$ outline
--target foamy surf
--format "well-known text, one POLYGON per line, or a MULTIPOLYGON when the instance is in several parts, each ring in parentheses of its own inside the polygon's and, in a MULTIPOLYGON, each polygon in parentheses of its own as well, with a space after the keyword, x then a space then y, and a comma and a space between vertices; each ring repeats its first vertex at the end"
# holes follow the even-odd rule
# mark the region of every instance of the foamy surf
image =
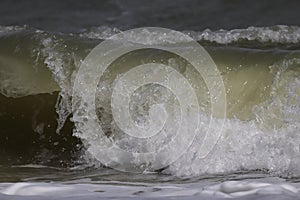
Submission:
POLYGON ((298 199, 299 191, 299 185, 283 183, 282 180, 270 179, 265 181, 260 180, 254 181, 249 180, 239 181, 226 181, 220 184, 214 184, 207 181, 206 185, 197 183, 175 184, 149 184, 129 183, 125 186, 124 183, 104 184, 100 182, 92 184, 86 183, 77 183, 73 184, 67 183, 38 183, 33 182, 19 183, 2 183, 0 186, 0 197, 4 200, 12 197, 15 199, 32 199, 39 198, 48 199, 51 195, 51 198, 91 199, 95 198, 100 199, 114 198, 123 199, 135 198, 138 199, 172 199, 176 198, 193 199, 232 199, 230 198, 239 199, 254 199, 298 199))
MULTIPOLYGON (((247 49, 235 47, 211 46, 205 46, 215 61, 222 75, 227 93, 227 118, 223 134, 214 151, 205 159, 197 159, 197 149, 200 144, 193 144, 188 153, 169 167, 168 173, 182 176, 198 175, 204 173, 223 173, 243 169, 262 169, 282 175, 291 174, 298 175, 299 153, 299 140, 297 132, 299 125, 298 115, 299 103, 299 52, 296 50, 272 49, 267 44, 266 48, 255 49, 251 48, 247 49)), ((67 117, 71 114, 71 103, 72 89, 76 72, 82 60, 89 50, 102 39, 118 31, 114 29, 96 29, 102 36, 91 36, 93 32, 77 35, 52 35, 46 32, 26 28, 12 27, 3 27, 2 31, 1 76, 1 93, 8 97, 19 97, 59 91, 61 97, 57 105, 57 111, 59 115, 59 129, 61 129, 67 117), (12 43, 16 38, 24 42, 12 43), (28 55, 25 60, 24 55, 28 55)), ((298 44, 297 33, 297 27, 278 26, 269 28, 250 28, 242 30, 211 32, 193 33, 195 38, 199 37, 199 41, 213 41, 222 44, 230 44, 241 40, 241 46, 245 40, 260 42, 263 46, 264 42, 279 43, 288 46, 292 44, 298 44), (216 36, 227 40, 219 41, 216 36), (261 36, 265 30, 265 39, 261 36)), ((160 62, 172 65, 183 74, 190 75, 189 66, 175 57, 163 52, 149 51, 152 61, 157 62, 154 56, 160 56, 160 62)), ((204 82, 192 83, 198 85, 198 97, 202 99, 202 110, 206 112, 210 104, 207 96, 204 82)), ((105 89, 99 93, 102 99, 99 106, 104 108, 103 114, 107 116, 102 125, 108 126, 110 111, 106 110, 106 94, 105 89)), ((149 63, 149 58, 144 58, 143 52, 135 55, 134 59, 149 63)), ((199 113, 202 123, 206 124, 208 119, 203 113, 199 113)), ((119 73, 117 68, 108 75, 119 73)), ((87 151, 93 158, 93 149, 87 151)), ((111 86, 103 82, 102 88, 111 86)), ((127 58, 128 63, 133 62, 132 58, 127 58)), ((107 82, 113 80, 108 77, 107 82)), ((147 39, 151 44, 151 38, 147 39)), ((191 78, 196 80, 196 76, 191 78)), ((239 43, 233 45, 238 46, 239 43)))
MULTIPOLYGON (((5 172, 0 185, 0 199, 28 199, 67 198, 77 199, 110 198, 132 198, 153 199, 158 198, 173 199, 179 196, 186 199, 221 199, 226 198, 249 199, 253 198, 270 199, 299 199, 299 183, 300 149, 299 122, 300 104, 300 77, 299 26, 275 26, 273 27, 251 27, 244 29, 195 32, 191 31, 184 32, 203 45, 218 67, 226 89, 227 107, 227 114, 221 137, 211 152, 204 159, 199 148, 203 139, 197 136, 193 143, 180 158, 154 173, 162 177, 157 184, 154 178, 147 182, 147 177, 154 172, 145 171, 140 181, 135 181, 134 176, 114 175, 117 179, 91 177, 87 174, 73 175, 92 167, 105 170, 110 164, 99 162, 99 155, 95 138, 75 128, 72 133, 74 122, 90 127, 89 132, 97 134, 97 129, 86 122, 85 109, 81 118, 73 118, 72 102, 73 88, 78 70, 86 56, 98 43, 111 36, 122 31, 116 28, 98 27, 76 34, 51 33, 26 27, 1 27, 0 36, 0 89, 3 106, 0 117, 14 121, 3 126, 3 130, 25 134, 24 141, 18 144, 6 142, 0 145, 11 151, 0 158, 22 166, 13 167, 22 174, 18 177, 7 179, 5 172), (230 181, 231 174, 239 173, 244 174, 262 172, 262 177, 241 177, 234 175, 230 181), (24 177, 28 170, 38 170, 36 178, 24 177), (61 167, 73 172, 64 179, 64 172, 58 173, 61 167), (21 150, 33 147, 34 152, 26 153, 21 150), (60 177, 50 177, 54 170, 60 177), (30 124, 27 126, 16 126, 16 124, 30 124), (205 177, 201 181, 194 177, 205 177), (32 165, 22 165, 25 163, 35 163, 32 165), (21 151, 13 148, 19 146, 21 151), (283 178, 275 178, 271 176, 278 176, 283 178)), ((191 80, 191 85, 197 87, 196 94, 201 101, 199 113, 193 113, 188 121, 192 127, 195 118, 201 119, 199 133, 206 131, 211 118, 210 111, 211 100, 204 80, 200 78, 185 61, 172 54, 151 49, 134 53, 118 60, 99 82, 97 93, 96 106, 101 124, 107 137, 116 141, 125 148, 133 148, 137 151, 153 150, 160 144, 167 141, 155 141, 143 146, 134 140, 124 140, 122 131, 116 129, 110 108, 110 97, 113 88, 123 73, 137 63, 162 63, 174 67, 178 72, 191 80)), ((140 124, 147 125, 151 111, 153 116, 163 117, 161 112, 156 112, 162 104, 171 112, 173 119, 177 119, 178 109, 178 101, 166 89, 155 85, 138 89, 131 100, 132 117, 140 124), (159 105, 153 110, 152 105, 159 105)), ((21 136, 16 134, 3 134, 3 141, 15 141, 21 136)), ((211 129, 214 134, 223 123, 216 113, 216 123, 211 129)), ((127 159, 118 155, 108 154, 122 164, 128 164, 127 159)), ((184 44, 173 47, 184 51, 189 46, 184 44)), ((144 38, 150 44, 156 44, 152 37, 144 38)), ((177 124, 169 126, 170 131, 177 128, 177 124)), ((174 39, 171 34, 170 40, 165 42, 173 43, 174 39)), ((168 158, 162 157, 162 162, 168 158)), ((176 155, 182 153, 174 151, 176 155)))

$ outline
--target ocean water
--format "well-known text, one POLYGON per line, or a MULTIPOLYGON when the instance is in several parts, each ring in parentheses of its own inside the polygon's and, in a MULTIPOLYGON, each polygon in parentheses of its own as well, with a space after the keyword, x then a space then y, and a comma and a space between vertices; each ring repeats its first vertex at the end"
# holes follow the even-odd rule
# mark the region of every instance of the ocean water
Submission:
MULTIPOLYGON (((250 1, 162 1, 145 2, 131 1, 9 1, 0 1, 0 187, 0 199, 201 199, 300 199, 300 21, 297 1, 269 1, 257 3, 250 1), (98 72, 84 69, 98 44, 104 41, 119 42, 113 36, 129 29, 149 26, 168 28, 180 31, 188 37, 187 41, 183 38, 178 42, 178 32, 169 32, 165 36, 156 29, 149 36, 149 29, 143 28, 131 33, 128 37, 143 44, 157 46, 167 44, 170 50, 187 54, 197 52, 191 41, 202 46, 201 54, 194 53, 193 59, 189 60, 163 49, 148 48, 132 51, 117 57, 102 74, 93 87, 85 86, 92 83, 98 72), (206 63, 207 69, 217 69, 215 74, 201 74, 188 61, 198 61, 206 63), (154 68, 149 65, 147 69, 134 67, 153 63, 161 68, 154 68), (161 146, 170 147, 172 143, 174 148, 162 154, 161 146), (113 150, 116 145, 122 152, 113 150), (128 118, 134 122, 128 126, 128 118), (147 83, 137 87, 131 85, 147 83), (204 59, 202 55, 210 55, 204 59), (188 105, 185 112, 184 105, 188 105)), ((104 56, 114 51, 99 53, 97 65, 104 60, 104 56)), ((117 44, 118 50, 129 46, 126 42, 117 44)))

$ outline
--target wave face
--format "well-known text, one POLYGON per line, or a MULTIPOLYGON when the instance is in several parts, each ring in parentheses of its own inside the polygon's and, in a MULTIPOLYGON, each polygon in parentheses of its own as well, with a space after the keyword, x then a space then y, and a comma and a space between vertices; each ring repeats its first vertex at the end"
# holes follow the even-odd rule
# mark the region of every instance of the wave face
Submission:
MULTIPOLYGON (((203 138, 197 136, 189 149, 177 160, 168 166, 164 171, 178 176, 191 176, 209 173, 224 173, 241 170, 262 170, 284 176, 299 176, 300 156, 300 119, 300 53, 299 49, 300 39, 300 28, 295 26, 276 26, 260 28, 252 27, 245 29, 195 32, 189 31, 185 32, 204 46, 217 65, 224 82, 227 102, 227 114, 221 137, 212 152, 203 159, 199 150, 203 138)), ((30 123, 32 125, 17 130, 28 137, 28 142, 40 143, 36 147, 41 154, 32 156, 41 157, 46 147, 50 155, 58 154, 63 147, 72 155, 82 151, 89 164, 96 164, 98 155, 95 140, 91 133, 97 137, 97 129, 87 124, 85 117, 86 109, 80 117, 73 118, 71 124, 68 119, 72 116, 72 98, 74 81, 78 70, 84 58, 100 41, 121 31, 115 28, 97 27, 79 34, 56 34, 24 27, 0 27, 0 89, 2 106, 0 113, 1 120, 13 119, 16 111, 26 113, 23 118, 14 119, 14 124, 30 123), (74 134, 78 139, 71 135, 71 128, 74 122, 91 128, 85 132, 74 127, 74 134), (54 128, 57 119, 58 125, 56 130, 61 136, 53 136, 54 128), (76 145, 80 146, 82 141, 84 146, 83 150, 76 150, 76 145), (43 118, 39 114, 33 113, 47 113, 43 118), (27 106, 32 101, 32 107, 27 106)), ((106 137, 124 148, 133 148, 137 151, 146 151, 155 149, 159 142, 167 142, 158 140, 146 145, 135 140, 127 140, 115 124, 111 108, 111 96, 115 81, 123 74, 137 64, 144 63, 160 63, 172 66, 178 73, 189 78, 196 89, 197 98, 201 100, 199 113, 194 113, 188 121, 188 126, 193 126, 193 117, 201 119, 201 128, 198 135, 210 128, 214 134, 223 123, 218 123, 218 115, 212 117, 216 118, 216 126, 209 127, 211 99, 204 80, 196 74, 188 63, 173 54, 149 49, 122 56, 111 66, 99 81, 96 98, 97 115, 106 137)), ((178 100, 164 88, 154 84, 137 89, 130 102, 131 116, 136 123, 147 124, 154 105, 162 105, 171 112, 170 127, 172 138, 172 120, 176 121, 178 110, 178 100)), ((1 141, 5 141, 10 134, 9 141, 19 141, 20 135, 10 133, 16 131, 11 123, 1 125, 4 132, 1 136, 1 141)), ((13 157, 16 153, 15 142, 8 144, 4 142, 3 152, 10 152, 13 157)), ((118 162, 126 164, 126 159, 112 154, 118 162)), ((29 144, 20 144, 19 149, 31 148, 29 144)), ((151 43, 151 38, 140 38, 151 43)), ((186 133, 180 133, 183 140, 186 133)), ((25 156, 19 150, 17 155, 25 156)), ((64 159, 66 155, 62 155, 60 159, 64 159)), ((172 152, 177 155, 182 152, 172 152)))

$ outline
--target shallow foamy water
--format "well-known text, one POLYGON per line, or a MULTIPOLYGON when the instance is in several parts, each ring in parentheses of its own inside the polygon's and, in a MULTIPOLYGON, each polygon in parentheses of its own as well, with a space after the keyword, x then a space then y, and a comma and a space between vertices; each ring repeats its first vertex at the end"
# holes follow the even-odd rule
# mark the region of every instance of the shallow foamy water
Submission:
POLYGON ((109 198, 118 199, 127 199, 131 198, 142 199, 220 199, 228 198, 247 199, 299 199, 299 194, 300 184, 296 178, 286 180, 282 178, 274 177, 257 171, 249 172, 237 172, 229 174, 215 175, 204 175, 199 177, 181 178, 177 178, 173 176, 154 173, 150 174, 133 174, 123 173, 109 169, 86 169, 82 170, 78 169, 67 169, 49 168, 45 166, 30 165, 24 166, 14 166, 9 168, 1 167, 1 174, 0 195, 1 199, 82 199, 105 199, 109 198))

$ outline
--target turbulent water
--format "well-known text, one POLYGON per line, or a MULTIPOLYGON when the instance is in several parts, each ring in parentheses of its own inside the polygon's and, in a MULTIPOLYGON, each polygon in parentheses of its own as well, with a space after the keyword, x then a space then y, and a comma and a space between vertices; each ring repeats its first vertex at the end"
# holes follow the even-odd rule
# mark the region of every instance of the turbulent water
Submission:
MULTIPOLYGON (((226 99, 226 112, 225 121, 222 120, 222 108, 212 113, 211 108, 214 100, 205 80, 187 61, 175 54, 161 50, 151 49, 135 51, 119 57, 99 79, 95 96, 82 96, 86 99, 94 98, 95 105, 74 106, 74 86, 79 69, 86 57, 99 43, 123 30, 106 26, 95 26, 91 28, 71 33, 52 32, 25 26, 0 26, 0 120, 1 124, 0 139, 0 198, 5 199, 29 197, 46 199, 51 196, 68 198, 74 195, 80 198, 149 198, 182 196, 193 199, 195 197, 216 199, 230 197, 240 197, 258 195, 262 198, 297 199, 300 195, 299 177, 300 173, 300 26, 277 25, 262 27, 254 27, 226 30, 182 31, 203 46, 217 66, 224 84, 226 99), (117 163, 103 163, 99 149, 98 139, 103 147, 108 139, 125 149, 135 152, 146 152, 155 150, 172 138, 179 126, 176 122, 180 108, 180 101, 167 88, 156 84, 149 84, 137 89, 130 100, 129 106, 133 120, 141 127, 151 124, 151 117, 161 120, 164 114, 158 111, 156 106, 163 106, 169 117, 166 122, 167 135, 149 140, 128 139, 115 121, 112 109, 112 102, 113 89, 124 74, 135 66, 146 63, 158 63, 171 66, 182 76, 189 80, 199 102, 199 112, 192 112, 187 121, 188 127, 193 127, 196 119, 200 119, 200 124, 192 144, 186 149, 178 145, 171 155, 164 155, 154 161, 163 163, 171 157, 176 157, 175 161, 153 172, 142 161, 137 159, 129 163, 127 158, 112 152, 107 153, 117 163), (201 147, 203 140, 203 133, 209 130, 212 135, 219 133, 221 128, 221 134, 219 140, 209 153, 203 158, 201 147), (100 138, 97 127, 87 120, 91 109, 96 109, 96 113, 104 134, 100 138), (136 167, 129 170, 137 173, 120 172, 111 168, 128 169, 128 165, 136 167), (214 125, 209 127, 210 119, 215 119, 214 125)), ((189 51, 189 45, 184 43, 174 44, 173 48, 182 51, 189 51)), ((150 37, 132 36, 153 45, 157 41, 150 37)), ((189 132, 181 132, 180 136, 182 142, 188 139, 189 132)), ((168 35, 171 43, 177 35, 168 35)), ((122 96, 116 96, 117 102, 122 100, 122 96)), ((150 70, 150 74, 156 73, 150 70)))

